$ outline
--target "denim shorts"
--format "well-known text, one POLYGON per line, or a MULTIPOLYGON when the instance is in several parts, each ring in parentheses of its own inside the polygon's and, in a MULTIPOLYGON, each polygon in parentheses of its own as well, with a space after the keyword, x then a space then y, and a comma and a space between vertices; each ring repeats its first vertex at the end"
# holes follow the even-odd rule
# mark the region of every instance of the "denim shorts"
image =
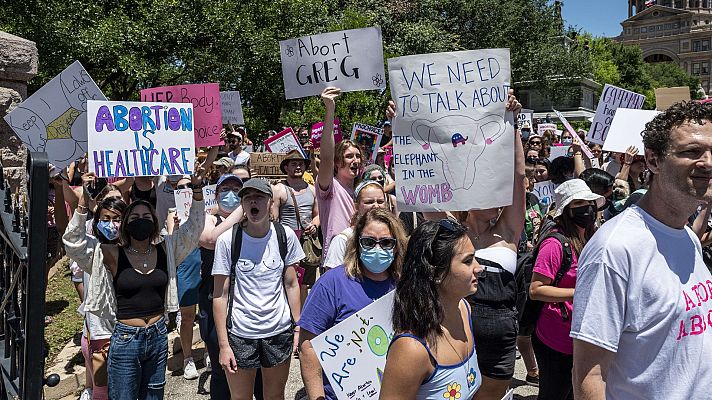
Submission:
POLYGON ((478 364, 482 375, 493 379, 504 380, 511 379, 514 375, 516 356, 516 340, 518 328, 516 316, 516 312, 508 309, 494 309, 476 303, 472 309, 472 318, 474 333, 474 339, 476 344, 478 364))
POLYGON ((158 399, 163 399, 168 351, 167 330, 165 318, 163 316, 158 322, 145 327, 134 327, 117 322, 111 340, 108 361, 108 376, 109 398, 113 400, 158 399))
POLYGON ((242 338, 231 333, 227 334, 230 346, 234 354, 238 368, 244 369, 271 368, 283 363, 291 358, 294 334, 291 328, 289 330, 270 337, 259 339, 252 339, 242 338))

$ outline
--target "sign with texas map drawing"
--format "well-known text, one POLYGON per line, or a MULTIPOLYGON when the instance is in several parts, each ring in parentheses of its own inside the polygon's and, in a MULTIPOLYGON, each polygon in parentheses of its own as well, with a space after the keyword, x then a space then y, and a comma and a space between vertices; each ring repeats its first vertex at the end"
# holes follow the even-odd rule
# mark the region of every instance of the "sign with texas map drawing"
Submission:
POLYGON ((394 161, 398 183, 397 196, 399 209, 407 211, 452 211, 490 208, 510 205, 512 201, 514 152, 514 122, 512 114, 505 112, 511 76, 509 49, 489 49, 409 56, 388 59, 388 67, 391 92, 397 108, 393 127, 394 161))
POLYGON ((4 119, 31 152, 48 152, 49 162, 58 168, 64 168, 87 151, 87 120, 86 113, 88 100, 106 100, 106 98, 79 61, 75 61, 12 111, 4 119))

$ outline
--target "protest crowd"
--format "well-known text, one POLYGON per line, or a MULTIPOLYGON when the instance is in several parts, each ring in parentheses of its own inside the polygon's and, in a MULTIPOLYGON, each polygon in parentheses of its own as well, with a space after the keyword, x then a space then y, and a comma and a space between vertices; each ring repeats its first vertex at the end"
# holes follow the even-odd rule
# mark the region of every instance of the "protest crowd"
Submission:
MULTIPOLYGON (((55 165, 51 171, 50 266, 64 253, 68 258, 85 320, 81 345, 88 374, 81 399, 163 399, 166 382, 169 328, 179 330, 185 380, 199 378, 195 358, 204 359, 210 374, 209 396, 214 399, 284 399, 292 360, 298 359, 308 399, 498 399, 510 398, 516 359, 520 356, 527 368, 526 383, 538 387, 538 399, 707 399, 712 375, 712 341, 705 330, 712 325, 712 280, 702 248, 712 244, 709 223, 712 194, 712 104, 681 101, 645 120, 618 151, 570 126, 564 117, 527 118, 514 92, 492 66, 496 50, 489 63, 467 71, 490 83, 463 108, 487 110, 471 116, 442 113, 464 105, 420 97, 419 112, 400 90, 433 81, 434 71, 398 86, 393 77, 409 68, 404 56, 389 67, 392 95, 377 126, 357 125, 350 139, 335 114, 342 88, 321 85, 318 89, 325 116, 312 127, 284 127, 266 133, 263 140, 234 123, 218 123, 210 145, 197 143, 201 114, 195 104, 185 110, 173 101, 158 107, 162 97, 141 93, 145 103, 90 101, 87 113, 90 148, 65 166, 55 165), (134 150, 92 143, 93 137, 127 130, 134 150), (193 348, 193 325, 198 323, 207 354, 199 356, 193 348), (166 144, 145 132, 176 133, 166 144)), ((288 97, 299 97, 284 78, 288 97)), ((504 72, 509 52, 496 64, 504 72)), ((335 70, 353 77, 343 65, 335 70)))

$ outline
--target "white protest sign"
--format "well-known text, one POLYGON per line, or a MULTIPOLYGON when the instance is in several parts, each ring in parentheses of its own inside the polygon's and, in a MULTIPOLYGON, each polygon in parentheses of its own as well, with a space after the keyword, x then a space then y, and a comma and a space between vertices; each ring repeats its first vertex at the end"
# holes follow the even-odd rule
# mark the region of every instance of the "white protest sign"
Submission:
POLYGON ((135 102, 89 101, 87 114, 88 122, 88 155, 89 171, 94 172, 97 177, 123 177, 173 175, 192 175, 195 162, 195 145, 192 103, 157 103, 135 102))
POLYGON ((187 221, 189 217, 193 194, 191 188, 184 189, 174 190, 174 196, 176 208, 176 214, 178 217, 181 224, 187 221))
POLYGON ((207 185, 202 188, 203 196, 205 204, 205 212, 211 214, 217 211, 218 207, 217 203, 216 184, 211 185, 207 185))
POLYGON ((384 89, 386 85, 384 68, 381 30, 377 27, 333 32, 280 41, 280 52, 286 100, 320 94, 326 87, 335 86, 346 92, 351 91, 384 89))
POLYGON ((364 158, 372 163, 376 161, 377 154, 383 134, 383 129, 368 125, 359 123, 355 123, 353 127, 351 139, 354 142, 362 146, 367 153, 364 158))
POLYGON ((297 138, 295 133, 291 127, 288 128, 269 138, 264 140, 264 144, 269 152, 276 153, 287 153, 293 150, 298 150, 302 156, 306 158, 306 154, 297 138))
POLYGON ((645 128, 645 124, 650 121, 661 112, 652 110, 618 109, 612 123, 606 140, 603 146, 603 150, 624 153, 629 146, 636 146, 642 155, 644 147, 641 133, 645 128))
POLYGON ((518 115, 518 120, 517 122, 520 129, 524 127, 529 127, 529 129, 532 129, 533 125, 533 110, 527 109, 521 109, 519 114, 518 115))
POLYGON ((568 156, 569 152, 570 146, 551 146, 550 149, 549 158, 548 156, 549 161, 553 161, 556 158, 563 156, 568 156))
POLYGON ((561 121, 567 131, 572 135, 574 143, 578 144, 581 148, 583 152, 589 159, 594 157, 587 145, 581 140, 576 131, 570 124, 563 114, 555 109, 554 111, 557 116, 561 121))
POLYGON ((600 163, 598 158, 595 157, 590 159, 591 163, 591 168, 596 168, 600 169, 601 168, 600 163))
POLYGON ((547 130, 551 131, 554 133, 556 133, 558 129, 556 124, 550 123, 539 123, 537 127, 537 132, 539 135, 543 135, 547 130))
POLYGON ((554 202, 554 194, 555 186, 553 182, 550 181, 536 182, 534 186, 533 193, 536 195, 540 202, 548 207, 554 202))
POLYGON ((322 368, 339 400, 371 399, 377 399, 380 391, 380 384, 386 361, 386 356, 390 342, 394 335, 391 320, 395 291, 391 291, 373 303, 362 309, 350 317, 311 340, 311 342, 322 368))
POLYGON ((612 85, 606 84, 600 98, 597 108, 596 113, 586 137, 588 141, 600 144, 604 143, 617 108, 636 109, 642 109, 645 100, 645 96, 612 85))
POLYGON ((35 152, 47 152, 50 163, 59 169, 64 168, 87 151, 87 124, 86 113, 88 100, 106 100, 106 98, 78 60, 69 66, 4 117, 5 120, 29 150, 35 152))
POLYGON ((388 60, 391 93, 397 105, 397 114, 393 125, 394 161, 399 185, 397 193, 398 209, 406 211, 450 211, 493 208, 512 204, 514 150, 513 115, 505 112, 511 75, 509 49, 489 49, 398 57, 388 60))
POLYGON ((220 94, 221 101, 222 121, 223 124, 244 124, 244 118, 241 103, 240 93, 237 91, 221 91, 220 94))
POLYGON ((513 389, 510 389, 504 396, 501 400, 513 400, 514 398, 514 393, 513 389))

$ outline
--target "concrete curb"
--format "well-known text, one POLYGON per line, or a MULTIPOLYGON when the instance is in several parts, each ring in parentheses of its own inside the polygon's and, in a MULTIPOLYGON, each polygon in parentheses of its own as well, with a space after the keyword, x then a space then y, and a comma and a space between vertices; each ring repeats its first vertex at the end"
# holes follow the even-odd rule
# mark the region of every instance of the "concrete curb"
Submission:
MULTIPOLYGON (((81 353, 81 348, 70 341, 57 356, 50 367, 46 371, 45 376, 56 372, 60 377, 60 382, 56 387, 44 387, 44 398, 47 400, 59 400, 71 395, 75 394, 84 388, 86 376, 86 371, 82 358, 82 362, 68 369, 67 366, 74 357, 81 353)), ((169 333, 169 349, 167 371, 172 372, 181 370, 183 367, 183 361, 181 345, 177 329, 169 333)), ((198 325, 196 324, 193 329, 193 345, 202 343, 198 325)), ((193 356, 196 361, 202 361, 204 352, 198 349, 193 356)))

